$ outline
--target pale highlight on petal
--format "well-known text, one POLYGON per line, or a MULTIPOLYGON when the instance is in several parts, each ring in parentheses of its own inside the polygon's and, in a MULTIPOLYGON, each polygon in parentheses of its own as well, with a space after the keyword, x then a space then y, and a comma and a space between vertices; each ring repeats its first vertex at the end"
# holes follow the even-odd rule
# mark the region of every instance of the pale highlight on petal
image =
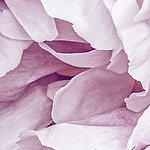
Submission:
POLYGON ((132 90, 134 84, 134 80, 127 74, 123 74, 121 75, 99 68, 95 68, 97 69, 91 69, 84 72, 76 76, 70 80, 68 84, 56 92, 53 102, 52 116, 55 122, 62 122, 79 120, 96 115, 103 113, 105 113, 118 107, 120 107, 124 105, 124 98, 128 97, 132 90))
POLYGON ((135 147, 135 150, 143 149, 150 145, 150 127, 149 129, 150 123, 150 117, 149 119, 150 113, 150 107, 148 107, 146 111, 143 114, 138 121, 137 126, 135 127, 131 136, 128 143, 128 149, 126 150, 130 150, 134 148, 132 147, 135 147))
POLYGON ((0 77, 4 76, 5 74, 11 70, 12 70, 18 66, 20 62, 23 52, 24 49, 28 48, 31 43, 33 42, 29 41, 14 40, 6 37, 1 34, 0 35, 0 77))
POLYGON ((31 40, 31 39, 24 29, 23 28, 16 19, 9 9, 4 9, 1 16, 0 23, 0 30, 1 34, 2 34, 7 37, 14 39, 23 40, 31 40))
MULTIPOLYGON (((25 148, 27 147, 27 143, 30 142, 30 137, 32 138, 33 137, 36 142, 38 137, 39 140, 44 147, 44 146, 52 148, 56 150, 111 150, 121 150, 125 149, 127 141, 131 133, 132 129, 132 127, 97 127, 76 125, 66 124, 59 124, 36 132, 34 131, 29 131, 22 134, 20 144, 18 143, 21 147, 22 148, 24 148, 23 150, 28 150, 26 149, 25 148), (25 140, 25 145, 24 143, 25 140)), ((32 148, 28 149, 29 150, 32 150, 32 148)))
POLYGON ((57 18, 68 21, 73 24, 73 27, 77 34, 89 42, 92 46, 93 47, 97 49, 104 50, 121 49, 122 45, 119 39, 114 26, 110 15, 108 10, 104 4, 102 0, 76 0, 72 1, 68 0, 61 1, 63 0, 54 0, 56 1, 49 0, 51 1, 45 0, 41 0, 42 3, 47 13, 52 17, 57 18))
POLYGON ((49 52, 57 58, 64 62, 77 67, 85 67, 83 68, 95 67, 102 66, 108 64, 111 56, 111 54, 113 52, 109 51, 103 51, 93 50, 88 52, 82 53, 61 53, 57 52, 47 45, 48 44, 43 43, 39 43, 39 46, 45 50, 49 52))
POLYGON ((48 16, 45 11, 40 1, 38 0, 32 0, 28 1, 26 0, 22 0, 20 4, 20 0, 5 0, 6 3, 10 10, 11 10, 18 21, 23 27, 33 40, 40 42, 46 40, 50 40, 55 39, 58 34, 56 28, 54 19, 48 16))
POLYGON ((77 35, 72 26, 72 24, 66 21, 58 19, 55 19, 56 25, 58 31, 58 35, 55 40, 71 41, 80 42, 86 43, 86 41, 77 35))

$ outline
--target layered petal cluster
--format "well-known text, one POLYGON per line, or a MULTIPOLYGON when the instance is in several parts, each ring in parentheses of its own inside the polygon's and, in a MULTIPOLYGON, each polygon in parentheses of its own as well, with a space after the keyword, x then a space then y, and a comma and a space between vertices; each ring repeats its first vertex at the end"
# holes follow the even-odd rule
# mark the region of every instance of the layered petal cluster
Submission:
POLYGON ((64 0, 0 0, 0 136, 0 150, 150 150, 150 131, 149 127, 150 103, 150 71, 149 67, 150 63, 150 4, 149 0, 64 0))

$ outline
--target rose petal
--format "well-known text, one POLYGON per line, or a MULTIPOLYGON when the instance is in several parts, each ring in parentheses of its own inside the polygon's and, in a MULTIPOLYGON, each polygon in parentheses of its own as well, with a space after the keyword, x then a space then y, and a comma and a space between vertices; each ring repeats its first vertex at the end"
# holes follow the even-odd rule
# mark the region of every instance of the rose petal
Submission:
POLYGON ((96 68, 98 69, 91 69, 80 74, 71 79, 69 83, 65 86, 56 92, 53 103, 52 116, 55 122, 63 122, 83 119, 89 117, 110 111, 114 109, 115 108, 120 107, 124 105, 123 101, 125 97, 129 96, 132 90, 134 82, 129 75, 125 74, 120 75, 100 68, 96 68))
POLYGON ((46 44, 44 43, 39 43, 39 46, 45 50, 49 52, 57 58, 64 62, 77 67, 87 67, 85 68, 92 67, 96 67, 108 64, 111 56, 111 54, 113 52, 109 51, 103 51, 93 50, 89 52, 83 53, 59 53, 55 51, 46 44))
POLYGON ((53 100, 56 93, 59 89, 66 85, 69 81, 70 80, 63 80, 61 81, 57 81, 52 83, 48 85, 47 94, 48 97, 52 100, 53 100))
POLYGON ((98 115, 88 118, 82 120, 69 122, 70 123, 83 125, 98 126, 123 126, 127 127, 134 126, 137 124, 137 120, 138 120, 142 113, 135 113, 131 111, 130 111, 125 107, 121 107, 123 108, 118 108, 114 110, 107 113, 98 115))
POLYGON ((114 22, 122 39, 124 45, 124 49, 128 56, 129 62, 130 60, 129 67, 129 74, 133 76, 132 77, 138 81, 141 81, 142 85, 145 90, 148 90, 150 83, 150 77, 149 79, 150 74, 149 69, 148 70, 150 63, 150 58, 149 60, 150 53, 149 48, 150 50, 150 39, 149 24, 146 22, 140 22, 136 23, 134 22, 134 18, 138 12, 139 11, 139 7, 136 0, 131 1, 129 0, 124 1, 122 0, 118 0, 115 5, 113 9, 113 13, 112 14, 114 22))
POLYGON ((20 4, 20 0, 5 0, 6 3, 10 10, 11 10, 18 21, 23 27, 33 40, 40 42, 46 40, 50 40, 54 39, 57 35, 57 30, 56 28, 54 19, 48 16, 45 11, 40 1, 38 0, 29 0, 31 1, 22 0, 20 4))
POLYGON ((62 40, 69 41, 82 42, 86 43, 86 41, 77 35, 75 31, 73 29, 72 24, 66 21, 58 19, 55 19, 56 25, 58 31, 58 35, 55 40, 62 40))
MULTIPOLYGON (((14 144, 19 140, 19 136, 20 132, 30 129, 39 129, 47 126, 52 121, 50 117, 51 104, 53 104, 51 102, 46 95, 46 86, 39 83, 34 83, 29 86, 21 97, 15 101, 11 103, 1 110, 0 111, 0 122, 1 120, 0 127, 0 133, 1 137, 0 144, 2 150, 9 150, 11 149, 16 150, 16 146, 18 146, 14 144)), ((51 80, 52 81, 53 80, 53 76, 52 75, 51 80)))
POLYGON ((9 11, 11 10, 5 9, 4 9, 1 16, 0 23, 0 30, 1 34, 2 34, 7 37, 20 40, 31 40, 31 39, 24 29, 23 28, 18 22, 11 12, 9 11))
POLYGON ((125 50, 121 50, 119 53, 114 56, 112 53, 112 57, 110 61, 112 62, 107 66, 107 69, 113 71, 117 73, 124 73, 128 71, 128 61, 129 63, 127 56, 124 51, 125 50))
MULTIPOLYGON (((33 82, 38 79, 45 76, 53 73, 60 70, 65 69, 74 68, 60 61, 55 58, 49 53, 43 50, 35 43, 33 43, 26 51, 25 49, 23 56, 19 65, 17 68, 10 72, 6 75, 4 77, 0 78, 0 101, 10 101, 14 100, 22 95, 26 87, 29 83, 33 82)), ((10 41, 9 43, 5 43, 10 45, 10 41)), ((13 53, 11 51, 11 57, 13 53)))
MULTIPOLYGON (((27 150, 26 148, 30 139, 30 138, 34 138, 34 141, 38 140, 36 139, 38 138, 42 145, 48 147, 58 150, 109 150, 121 150, 125 149, 127 141, 131 133, 132 129, 133 128, 127 127, 129 128, 123 127, 97 127, 83 126, 67 124, 59 124, 48 128, 41 130, 37 132, 33 131, 30 131, 25 133, 21 135, 22 140, 19 145, 20 145, 21 149, 26 150, 27 150)), ((28 150, 32 150, 32 147, 29 149, 28 150)))
POLYGON ((128 143, 128 150, 131 150, 134 146, 135 148, 135 150, 139 150, 140 149, 145 148, 145 147, 150 145, 150 135, 149 137, 150 133, 149 123, 150 121, 149 117, 150 115, 150 107, 148 107, 148 108, 143 114, 138 121, 137 126, 135 127, 131 136, 128 143))
POLYGON ((4 76, 5 74, 11 70, 12 70, 17 67, 20 62, 20 60, 22 56, 23 50, 27 48, 28 48, 28 46, 33 42, 29 41, 23 41, 10 39, 6 37, 1 34, 0 35, 0 77, 4 76))
POLYGON ((110 12, 111 13, 112 13, 113 7, 115 4, 117 0, 103 0, 103 1, 105 5, 108 9, 110 12))
POLYGON ((143 21, 149 19, 150 19, 150 1, 148 0, 143 0, 142 6, 140 10, 136 16, 135 15, 134 21, 138 22, 143 21))
POLYGON ((132 93, 129 98, 125 99, 126 104, 128 109, 133 110, 131 111, 139 112, 147 108, 150 104, 150 99, 149 101, 150 97, 150 92, 146 93, 147 92, 141 92, 139 93, 132 93))
POLYGON ((103 50, 108 49, 106 50, 118 49, 122 48, 122 45, 118 37, 110 15, 102 0, 94 0, 96 1, 90 0, 78 0, 74 1, 66 0, 65 1, 57 0, 53 1, 41 0, 42 3, 47 13, 51 16, 55 18, 57 18, 68 21, 73 24, 73 27, 77 34, 89 42, 92 46, 93 47, 97 49, 103 50))

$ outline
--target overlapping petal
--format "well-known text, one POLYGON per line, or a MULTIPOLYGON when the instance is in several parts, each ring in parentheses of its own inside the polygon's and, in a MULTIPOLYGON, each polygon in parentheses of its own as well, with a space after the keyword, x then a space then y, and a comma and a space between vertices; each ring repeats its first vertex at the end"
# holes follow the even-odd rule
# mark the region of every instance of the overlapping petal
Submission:
POLYGON ((86 68, 95 67, 101 66, 109 64, 109 62, 112 52, 110 51, 103 51, 93 50, 88 52, 82 53, 61 53, 57 52, 47 45, 48 44, 43 43, 39 43, 40 47, 49 52, 57 58, 64 62, 77 67, 82 67, 86 68))
POLYGON ((104 4, 102 0, 94 0, 96 1, 90 0, 76 0, 72 1, 68 0, 60 1, 62 0, 49 1, 45 0, 41 0, 42 3, 47 13, 52 17, 57 18, 68 21, 73 24, 73 27, 77 34, 89 42, 92 46, 93 47, 97 49, 103 50, 108 49, 106 50, 118 49, 122 48, 122 45, 119 39, 112 21, 112 19, 110 15, 108 10, 104 4))
POLYGON ((138 22, 143 21, 149 19, 150 19, 150 1, 148 0, 143 0, 141 9, 140 10, 136 16, 135 15, 134 21, 138 22))
POLYGON ((14 39, 23 40, 31 40, 31 39, 24 29, 23 28, 16 19, 9 9, 3 9, 3 11, 1 15, 0 24, 0 33, 7 37, 14 39))
POLYGON ((66 124, 59 124, 48 128, 41 130, 37 132, 33 131, 31 131, 27 132, 21 135, 22 139, 19 143, 21 150, 35 150, 34 146, 28 147, 28 143, 30 142, 30 139, 39 143, 39 141, 40 141, 42 145, 44 150, 44 146, 52 148, 58 150, 85 150, 111 150, 121 150, 125 149, 127 141, 131 133, 132 129, 132 127, 101 127, 99 126, 95 127, 66 124))
POLYGON ((96 126, 117 126, 132 127, 136 126, 138 120, 142 113, 143 112, 137 113, 133 112, 129 110, 125 107, 121 107, 123 108, 116 108, 116 109, 103 114, 96 115, 88 118, 86 118, 82 120, 77 121, 73 121, 69 122, 69 123, 81 125, 96 126))
POLYGON ((31 1, 22 0, 21 2, 18 0, 5 0, 5 1, 7 5, 14 15, 18 21, 23 27, 28 34, 29 34, 32 39, 38 42, 40 42, 46 40, 50 40, 55 39, 58 34, 57 31, 54 19, 48 16, 39 0, 29 0, 31 1))
POLYGON ((5 74, 11 70, 12 70, 17 67, 20 62, 21 56, 22 58, 23 50, 27 48, 28 48, 31 43, 33 42, 29 41, 14 40, 6 37, 1 34, 0 35, 0 77, 4 76, 5 74))
POLYGON ((33 84, 28 87, 24 93, 19 99, 15 101, 10 103, 2 109, 0 111, 0 129, 1 127, 0 133, 1 137, 2 137, 0 141, 0 149, 3 150, 8 150, 12 149, 13 150, 17 150, 17 145, 14 144, 19 140, 19 134, 23 131, 25 131, 29 129, 39 129, 47 126, 51 122, 52 122, 50 118, 51 102, 46 95, 46 86, 38 84, 33 84))
POLYGON ((127 74, 121 74, 121 75, 99 68, 95 68, 97 69, 91 69, 84 72, 72 78, 68 84, 56 92, 53 102, 52 116, 55 122, 63 122, 83 119, 89 117, 103 113, 107 112, 116 108, 124 105, 124 101, 123 103, 124 98, 128 97, 132 90, 134 84, 134 80, 127 74))
MULTIPOLYGON (((19 65, 17 68, 10 72, 6 75, 4 77, 0 78, 0 101, 11 101, 21 96, 25 89, 28 84, 35 81, 40 78, 53 73, 60 70, 74 68, 60 61, 54 57, 49 53, 43 50, 35 43, 33 43, 28 49, 24 51, 23 56, 19 65)), ((12 57, 12 51, 10 48, 10 57, 12 57)), ((8 44, 8 46, 10 46, 10 42, 9 41, 5 44, 8 44)), ((4 67, 5 66, 6 62, 4 62, 3 66, 4 67)), ((16 54, 14 54, 15 56, 16 59, 16 54)), ((5 49, 7 45, 4 47, 5 49)), ((1 63, 3 63, 3 62, 2 60, 1 63)), ((12 47, 14 46, 13 44, 12 47)))
POLYGON ((124 49, 128 56, 129 62, 130 60, 129 67, 129 74, 131 74, 137 81, 141 81, 142 85, 145 90, 148 90, 150 82, 150 77, 149 79, 150 74, 149 70, 150 58, 149 60, 150 53, 149 48, 150 50, 150 34, 149 30, 150 28, 148 22, 134 22, 135 17, 139 11, 139 6, 136 0, 131 1, 129 0, 125 1, 121 0, 119 0, 115 3, 112 14, 114 22, 116 26, 120 36, 122 39, 124 45, 124 49), (130 11, 130 16, 129 14, 130 11))
POLYGON ((150 112, 150 107, 147 108, 147 109, 140 118, 138 122, 136 127, 135 127, 131 136, 128 143, 128 150, 132 149, 134 148, 135 150, 142 149, 143 149, 149 146, 150 144, 150 127, 149 129, 150 123, 150 118, 149 120, 150 112))
POLYGON ((58 35, 55 40, 71 41, 80 42, 86 43, 86 41, 77 35, 72 26, 72 24, 66 21, 59 19, 55 19, 56 27, 57 27, 58 35))
POLYGON ((111 62, 107 67, 107 69, 113 71, 117 73, 126 73, 128 70, 128 64, 129 62, 127 56, 124 51, 125 50, 121 50, 119 53, 115 54, 116 53, 114 50, 112 56, 110 60, 111 62))

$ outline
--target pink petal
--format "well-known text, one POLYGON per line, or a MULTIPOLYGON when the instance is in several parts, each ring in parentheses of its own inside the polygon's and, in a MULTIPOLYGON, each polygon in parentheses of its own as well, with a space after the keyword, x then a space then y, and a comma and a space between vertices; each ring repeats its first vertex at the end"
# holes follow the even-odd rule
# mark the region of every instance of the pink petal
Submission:
POLYGON ((56 40, 61 40, 70 41, 83 42, 85 43, 86 41, 77 35, 75 31, 73 29, 72 24, 66 21, 58 19, 55 19, 56 25, 58 32, 58 37, 57 35, 56 40))
MULTIPOLYGON (((129 62, 127 56, 124 51, 125 50, 122 50, 117 54, 112 55, 112 57, 110 61, 112 62, 107 66, 107 69, 113 71, 117 73, 124 73, 128 71, 128 64, 129 62)), ((114 50, 113 52, 115 52, 114 50)))
POLYGON ((69 81, 70 80, 63 80, 61 81, 57 81, 52 83, 48 85, 47 94, 48 97, 52 100, 53 100, 56 93, 59 89, 66 85, 69 81))
POLYGON ((17 67, 20 62, 20 60, 22 56, 23 50, 29 47, 29 45, 33 42, 29 41, 25 41, 17 40, 10 39, 6 37, 1 34, 0 35, 0 77, 4 76, 5 74, 11 70, 12 70, 17 67))
POLYGON ((7 7, 4 1, 2 0, 0 0, 0 13, 3 9, 7 9, 7 7))
POLYGON ((131 76, 138 81, 141 81, 142 85, 145 90, 148 90, 150 83, 150 77, 149 79, 150 74, 149 70, 150 60, 149 58, 150 54, 150 50, 149 52, 150 46, 150 39, 149 24, 146 22, 140 22, 136 23, 134 22, 134 18, 138 12, 139 10, 139 6, 136 1, 136 0, 131 1, 129 0, 124 1, 122 0, 118 0, 115 5, 113 9, 113 13, 112 14, 114 22, 122 39, 124 45, 124 49, 128 56, 129 62, 130 60, 129 67, 129 71, 128 71, 131 76))
POLYGON ((5 9, 4 9, 1 16, 0 23, 0 30, 1 34, 2 34, 7 37, 20 40, 31 40, 31 39, 24 29, 23 28, 18 22, 11 12, 9 11, 11 10, 5 9))
POLYGON ((108 49, 106 50, 118 49, 122 48, 122 45, 119 39, 112 21, 112 19, 109 13, 102 0, 94 0, 96 1, 90 0, 79 0, 73 1, 67 0, 63 1, 61 0, 49 1, 45 0, 41 0, 42 3, 47 13, 52 17, 57 18, 68 21, 73 24, 73 27, 77 34, 89 42, 92 46, 93 47, 97 49, 103 50, 108 49))
POLYGON ((36 83, 37 84, 34 83, 28 87, 22 96, 17 100, 13 102, 8 104, 7 106, 0 110, 0 122, 1 120, 0 127, 0 136, 1 134, 0 146, 1 150, 16 150, 17 146, 17 145, 14 144, 19 140, 19 134, 23 131, 30 129, 39 129, 45 127, 51 123, 52 121, 50 117, 51 104, 52 104, 50 100, 47 98, 46 93, 46 87, 47 86, 36 83))
POLYGON ((150 92, 146 93, 147 92, 141 92, 139 93, 132 93, 129 98, 125 99, 126 104, 128 109, 133 110, 131 111, 139 112, 147 108, 150 104, 150 99, 149 101, 150 97, 150 92))
POLYGON ((64 62, 77 67, 85 67, 87 68, 92 67, 96 67, 108 64, 109 62, 109 60, 111 56, 111 51, 103 51, 93 50, 89 52, 83 53, 60 53, 55 51, 50 47, 46 44, 44 43, 39 43, 40 47, 49 52, 57 58, 64 62))
MULTIPOLYGON (((30 138, 34 138, 34 142, 38 140, 39 138, 39 140, 43 146, 49 147, 58 150, 111 150, 121 150, 125 149, 127 141, 131 133, 132 129, 133 128, 127 127, 101 127, 83 126, 67 124, 59 124, 54 126, 35 132, 37 131, 29 131, 21 135, 22 141, 19 142, 19 143, 21 150, 27 150, 28 144, 30 142, 30 138)), ((31 146, 29 150, 34 150, 31 146)))
POLYGON ((145 148, 145 147, 150 145, 150 135, 149 137, 150 133, 149 123, 150 121, 149 117, 150 115, 150 107, 147 108, 147 109, 140 118, 138 122, 136 127, 135 127, 131 136, 128 143, 128 150, 133 149, 131 148, 135 147, 135 150, 139 150, 143 148, 145 148))
POLYGON ((40 1, 38 0, 29 0, 31 1, 22 0, 20 4, 20 0, 5 0, 5 1, 7 5, 13 13, 16 18, 33 40, 40 42, 46 40, 50 40, 54 39, 57 35, 57 30, 56 28, 54 19, 48 16, 43 8, 43 7, 40 1))
POLYGON ((56 92, 53 103, 52 116, 55 122, 62 122, 78 120, 82 119, 110 111, 118 107, 120 107, 124 105, 124 101, 123 103, 124 98, 128 97, 132 90, 134 82, 128 74, 121 74, 121 75, 99 68, 95 68, 97 69, 91 69, 80 74, 71 79, 69 83, 65 86, 56 92))
POLYGON ((140 10, 136 16, 135 15, 134 21, 138 22, 143 21, 149 19, 150 19, 150 1, 148 0, 144 0, 142 4, 142 6, 140 10))
MULTIPOLYGON (((0 101, 10 101, 14 100, 20 96, 24 91, 26 87, 29 83, 33 82, 38 79, 45 76, 56 72, 57 71, 64 69, 67 69, 74 68, 60 61, 55 58, 49 53, 43 50, 35 43, 33 43, 28 49, 24 51, 23 56, 19 65, 17 68, 10 72, 6 75, 4 77, 0 78, 0 101)), ((11 51, 10 56, 14 55, 13 54, 11 51)), ((10 45, 10 42, 5 43, 10 45)))
POLYGON ((76 121, 72 121, 68 123, 70 123, 83 125, 98 126, 122 126, 126 127, 135 126, 137 124, 137 120, 138 120, 142 113, 135 113, 131 111, 130 111, 125 107, 121 107, 123 108, 118 108, 112 111, 108 112, 104 114, 100 114, 95 116, 89 117, 91 118, 86 118, 82 120, 76 121))

